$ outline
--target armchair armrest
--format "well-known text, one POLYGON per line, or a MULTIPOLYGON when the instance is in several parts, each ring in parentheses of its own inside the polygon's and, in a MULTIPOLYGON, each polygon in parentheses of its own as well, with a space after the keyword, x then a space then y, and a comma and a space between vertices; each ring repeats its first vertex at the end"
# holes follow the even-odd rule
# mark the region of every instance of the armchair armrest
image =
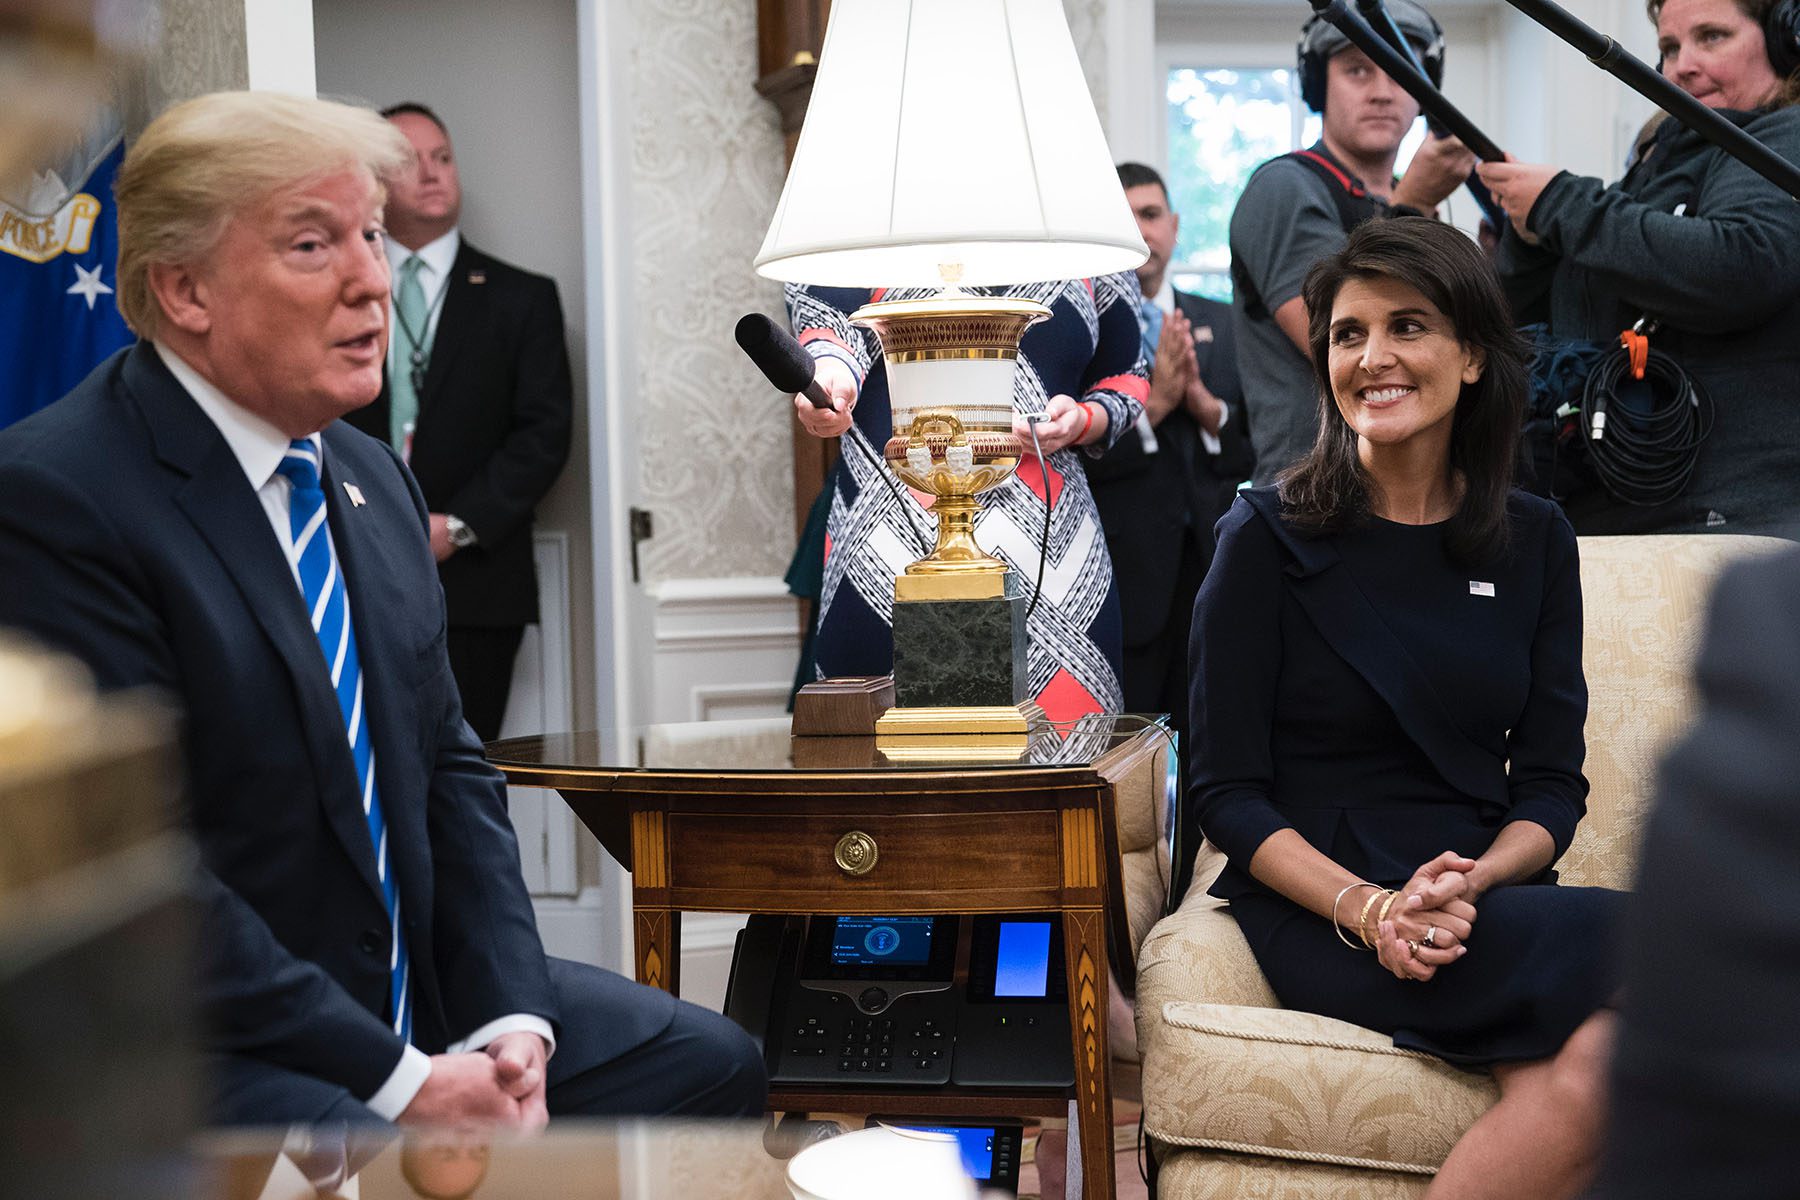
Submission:
POLYGON ((1163 1004, 1174 1001, 1275 1008, 1281 1005, 1262 975, 1237 924, 1224 902, 1205 894, 1224 863, 1224 855, 1206 842, 1197 853, 1193 882, 1177 911, 1156 922, 1139 951, 1137 1005, 1140 1045, 1148 1045, 1150 1026, 1159 1024, 1163 1004))

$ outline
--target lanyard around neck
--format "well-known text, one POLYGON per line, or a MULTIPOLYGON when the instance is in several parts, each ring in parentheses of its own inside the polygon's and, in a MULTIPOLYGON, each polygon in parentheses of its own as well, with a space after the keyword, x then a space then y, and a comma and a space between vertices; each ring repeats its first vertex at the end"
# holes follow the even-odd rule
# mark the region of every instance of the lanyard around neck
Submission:
MULTIPOLYGON (((424 378, 429 366, 429 352, 425 345, 425 335, 430 329, 433 316, 443 302, 448 291, 449 281, 447 277, 438 289, 436 297, 428 307, 421 330, 415 331, 401 311, 397 296, 390 296, 390 308, 410 348, 408 356, 411 380, 415 394, 422 393, 424 378)), ((420 259, 421 268, 427 265, 420 259)))

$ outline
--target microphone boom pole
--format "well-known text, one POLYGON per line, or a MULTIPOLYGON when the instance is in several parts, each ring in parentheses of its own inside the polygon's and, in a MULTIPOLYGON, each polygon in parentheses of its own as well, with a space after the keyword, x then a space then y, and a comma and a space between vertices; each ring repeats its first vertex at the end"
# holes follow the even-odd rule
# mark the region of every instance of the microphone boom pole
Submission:
MULTIPOLYGON (((1420 58, 1384 6, 1383 0, 1356 0, 1356 5, 1362 17, 1384 40, 1424 74, 1424 69, 1420 58)), ((1476 173, 1472 171, 1464 183, 1488 221, 1496 229, 1503 228, 1506 221, 1505 211, 1476 173)), ((1449 131, 1438 121, 1428 116, 1427 127, 1434 136, 1442 136, 1449 131)))
POLYGON ((1483 161, 1504 161, 1505 155, 1498 145, 1436 89, 1408 55, 1396 49, 1343 0, 1310 0, 1316 13, 1338 29, 1417 102, 1423 111, 1456 137, 1483 161))
POLYGON ((1672 83, 1653 68, 1624 49, 1614 39, 1595 30, 1551 0, 1507 0, 1513 6, 1686 126, 1709 140, 1796 199, 1800 199, 1800 168, 1672 83))

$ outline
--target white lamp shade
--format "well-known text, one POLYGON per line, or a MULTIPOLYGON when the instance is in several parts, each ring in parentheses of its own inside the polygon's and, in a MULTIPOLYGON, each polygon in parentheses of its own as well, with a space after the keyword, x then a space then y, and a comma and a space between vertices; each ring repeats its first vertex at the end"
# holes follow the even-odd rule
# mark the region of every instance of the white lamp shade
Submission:
POLYGON ((1059 0, 834 0, 809 108, 783 193, 755 265, 766 278, 835 286, 943 286, 942 265, 960 264, 960 284, 975 286, 1091 276, 1135 268, 1148 255, 1118 181, 1059 0))
POLYGON ((964 1168, 954 1135, 878 1126, 821 1141, 804 1148, 790 1160, 787 1171, 788 1188, 796 1200, 976 1200, 976 1187, 964 1168))

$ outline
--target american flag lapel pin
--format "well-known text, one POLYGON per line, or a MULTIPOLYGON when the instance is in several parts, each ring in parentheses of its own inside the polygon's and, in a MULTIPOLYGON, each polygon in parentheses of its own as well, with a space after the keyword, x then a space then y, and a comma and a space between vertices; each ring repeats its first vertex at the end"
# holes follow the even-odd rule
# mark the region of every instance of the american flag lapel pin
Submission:
POLYGON ((353 507, 360 507, 365 505, 366 501, 364 496, 356 484, 345 481, 342 486, 353 507))
POLYGON ((1469 591, 1472 596, 1496 597, 1496 591, 1495 586, 1492 582, 1472 580, 1469 583, 1469 591))
POLYGON ((1193 339, 1198 344, 1209 344, 1215 341, 1214 329, 1209 325, 1203 325, 1193 327, 1193 339))
POLYGON ((486 283, 486 274, 484 269, 473 269, 469 271, 467 278, 468 283, 472 285, 481 285, 486 283))

